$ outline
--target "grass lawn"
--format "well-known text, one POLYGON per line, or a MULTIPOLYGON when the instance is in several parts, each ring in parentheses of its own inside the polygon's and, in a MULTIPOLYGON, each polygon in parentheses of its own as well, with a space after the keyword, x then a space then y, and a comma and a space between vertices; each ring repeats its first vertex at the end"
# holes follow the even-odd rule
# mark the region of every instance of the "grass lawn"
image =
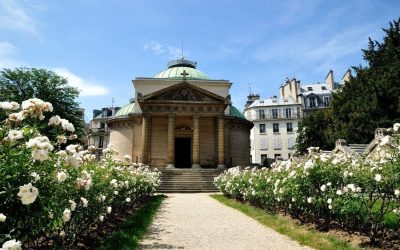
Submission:
POLYGON ((304 226, 298 225, 292 220, 284 217, 278 214, 271 214, 263 210, 237 201, 218 194, 211 195, 211 197, 228 206, 238 210, 250 217, 280 233, 288 236, 302 245, 306 245, 316 249, 330 250, 337 249, 362 249, 351 245, 346 241, 328 235, 318 231, 305 228, 304 226))
POLYGON ((140 241, 144 236, 162 202, 165 197, 160 195, 153 197, 141 208, 134 214, 130 217, 128 217, 124 223, 120 226, 119 230, 115 232, 108 238, 103 242, 101 249, 105 250, 108 249, 134 249, 138 246, 140 241))

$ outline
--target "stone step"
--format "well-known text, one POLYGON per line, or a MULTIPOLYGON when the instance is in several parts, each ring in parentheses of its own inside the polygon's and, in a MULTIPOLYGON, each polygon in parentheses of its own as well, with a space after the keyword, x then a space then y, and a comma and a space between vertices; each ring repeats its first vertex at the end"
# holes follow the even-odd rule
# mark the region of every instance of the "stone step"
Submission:
POLYGON ((219 192, 219 190, 157 190, 158 193, 215 193, 219 192))
POLYGON ((186 169, 174 169, 172 170, 162 170, 161 180, 162 180, 161 184, 157 191, 163 193, 171 193, 182 192, 186 193, 207 192, 220 192, 214 184, 214 178, 218 176, 221 172, 214 169, 202 169, 198 170, 186 169))

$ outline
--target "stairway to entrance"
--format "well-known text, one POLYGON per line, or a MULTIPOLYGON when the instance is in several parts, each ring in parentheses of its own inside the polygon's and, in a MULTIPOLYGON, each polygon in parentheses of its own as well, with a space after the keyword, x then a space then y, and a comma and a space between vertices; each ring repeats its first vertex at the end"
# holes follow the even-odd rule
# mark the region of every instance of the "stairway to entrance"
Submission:
POLYGON ((222 171, 217 170, 213 169, 201 169, 197 170, 189 169, 172 169, 170 170, 161 170, 162 174, 161 180, 162 180, 161 184, 157 191, 161 193, 189 193, 212 192, 220 192, 214 184, 214 177, 218 176, 222 171))

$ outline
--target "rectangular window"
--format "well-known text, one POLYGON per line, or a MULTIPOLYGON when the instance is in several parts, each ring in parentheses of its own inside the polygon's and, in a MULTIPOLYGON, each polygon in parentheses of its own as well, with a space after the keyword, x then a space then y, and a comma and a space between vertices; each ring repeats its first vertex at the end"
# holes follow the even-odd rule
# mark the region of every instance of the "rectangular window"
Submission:
POLYGON ((330 105, 330 97, 328 96, 324 96, 323 98, 324 106, 327 107, 330 105))
POLYGON ((103 136, 99 136, 98 148, 103 148, 104 138, 103 136))
POLYGON ((276 159, 280 158, 279 159, 283 158, 281 156, 281 154, 274 154, 274 158, 276 159))
POLYGON ((277 119, 278 117, 278 109, 272 109, 272 117, 273 119, 277 119))
POLYGON ((261 154, 261 162, 263 165, 265 160, 266 161, 268 159, 267 154, 261 154))
POLYGON ((279 138, 274 138, 274 149, 281 149, 282 147, 282 143, 281 138, 277 137, 279 138))
POLYGON ((265 112, 262 108, 262 110, 258 110, 259 114, 259 119, 265 119, 265 112))
POLYGON ((273 132, 275 133, 279 133, 279 123, 273 123, 273 132))
POLYGON ((260 141, 260 150, 267 150, 267 138, 261 138, 260 141))
POLYGON ((309 98, 309 107, 312 108, 317 106, 316 99, 315 97, 311 97, 313 98, 309 98))
POLYGON ((293 132, 293 130, 292 123, 286 123, 287 127, 287 132, 293 132))
POLYGON ((290 108, 286 108, 286 118, 291 118, 292 116, 292 109, 290 108))
POLYGON ((102 122, 100 124, 100 129, 105 129, 105 124, 106 123, 102 122))
POLYGON ((260 134, 262 134, 266 133, 265 124, 260 124, 259 128, 260 134))
POLYGON ((293 137, 289 137, 288 140, 288 149, 293 149, 294 145, 294 138, 293 137))

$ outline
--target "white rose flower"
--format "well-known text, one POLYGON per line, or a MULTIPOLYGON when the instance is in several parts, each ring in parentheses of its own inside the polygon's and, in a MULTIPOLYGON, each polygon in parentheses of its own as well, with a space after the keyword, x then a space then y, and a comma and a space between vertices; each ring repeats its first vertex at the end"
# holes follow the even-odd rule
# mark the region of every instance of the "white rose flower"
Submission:
POLYGON ((321 186, 320 189, 323 193, 324 192, 326 191, 326 185, 325 184, 321 186))
POLYGON ((81 199, 82 205, 83 207, 87 207, 88 205, 88 200, 86 198, 82 197, 79 199, 81 199))
POLYGON ((64 182, 67 178, 67 174, 63 171, 59 172, 57 174, 57 180, 59 183, 64 182))
POLYGON ((113 191, 114 195, 118 195, 118 191, 114 191, 114 193, 113 191))
POLYGON ((2 248, 4 250, 22 250, 22 246, 20 241, 16 241, 14 238, 13 240, 5 241, 7 242, 3 243, 2 248))
POLYGON ((110 214, 112 210, 112 208, 113 207, 109 206, 107 208, 107 213, 110 214))
POLYGON ((20 107, 20 105, 16 102, 0 102, 0 109, 9 110, 18 110, 20 107))
POLYGON ((75 210, 77 205, 75 201, 71 200, 69 200, 69 204, 70 204, 71 211, 74 211, 75 210))
POLYGON ((340 196, 341 195, 343 194, 341 190, 337 190, 336 194, 340 196))
POLYGON ((48 125, 58 125, 61 123, 61 119, 60 116, 57 115, 52 117, 49 119, 48 125))
POLYGON ((71 210, 67 208, 63 211, 63 220, 64 222, 68 222, 71 218, 71 210))
POLYGON ((2 213, 0 213, 0 222, 5 222, 6 218, 6 216, 2 213))
POLYGON ((100 215, 99 218, 100 221, 103 221, 104 220, 104 216, 102 215, 100 215))
POLYGON ((375 177, 375 181, 380 182, 382 180, 382 176, 380 174, 376 174, 375 177))
POLYGON ((10 130, 7 136, 11 141, 15 141, 19 139, 22 139, 23 137, 23 132, 19 130, 10 130))
POLYGON ((400 123, 396 123, 393 125, 393 129, 396 133, 398 131, 400 127, 400 123))
POLYGON ((395 196, 399 196, 400 194, 400 190, 396 189, 394 192, 395 196))
POLYGON ((332 203, 332 199, 330 197, 327 201, 328 204, 331 204, 332 203))
POLYGON ((19 187, 19 191, 17 195, 19 197, 20 197, 22 204, 27 205, 33 203, 36 199, 39 193, 38 189, 35 187, 30 183, 19 187))
POLYGON ((330 186, 333 184, 330 182, 329 182, 325 185, 330 186))
POLYGON ((39 174, 35 173, 37 172, 33 172, 29 175, 32 176, 34 178, 34 182, 36 182, 40 180, 40 178, 39 174))
POLYGON ((128 199, 127 197, 125 201, 129 203, 130 201, 131 203, 131 200, 128 196, 128 199))
POLYGON ((312 203, 312 197, 308 197, 307 200, 308 203, 312 203))
POLYGON ((332 210, 332 206, 331 204, 327 207, 331 210, 332 210))

